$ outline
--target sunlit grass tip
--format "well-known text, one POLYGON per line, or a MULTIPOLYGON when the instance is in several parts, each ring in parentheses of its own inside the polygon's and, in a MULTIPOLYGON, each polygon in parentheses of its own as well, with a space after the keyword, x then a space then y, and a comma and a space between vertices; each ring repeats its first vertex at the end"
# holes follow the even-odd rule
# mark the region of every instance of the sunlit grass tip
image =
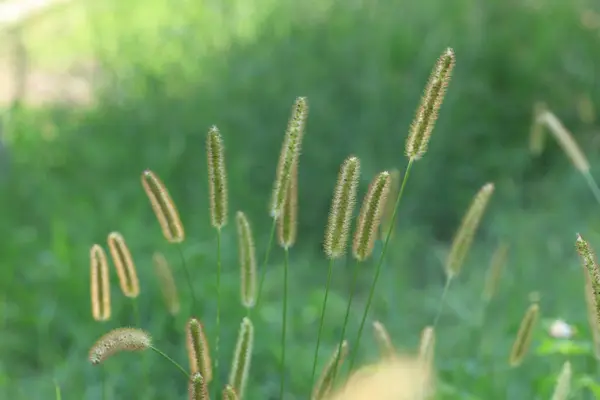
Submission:
POLYGON ((247 308, 255 307, 257 291, 257 271, 255 249, 253 236, 250 224, 246 216, 242 211, 238 211, 236 215, 236 221, 238 240, 238 247, 241 278, 241 301, 243 306, 247 308))
POLYGON ((281 247, 288 249, 292 247, 296 241, 297 233, 298 198, 298 165, 295 164, 292 171, 285 201, 280 215, 277 220, 278 228, 278 241, 281 247))
POLYGON ((92 364, 97 365, 101 363, 114 354, 125 351, 141 351, 150 348, 152 343, 150 335, 146 332, 140 329, 130 328, 117 328, 102 336, 91 348, 89 352, 89 359, 92 364))
POLYGON ((380 353, 382 357, 386 359, 396 357, 396 350, 393 344, 390 336, 387 330, 383 324, 379 321, 373 321, 373 331, 375 339, 379 348, 380 353))
POLYGON ((492 255, 486 278, 485 284, 482 297, 484 301, 489 302, 495 294, 500 281, 502 272, 507 261, 509 246, 507 243, 500 243, 497 247, 492 255))
POLYGON ((305 123, 308 113, 308 106, 306 97, 298 97, 295 102, 292 109, 292 114, 290 118, 282 147, 276 172, 276 176, 272 193, 272 197, 270 207, 270 213, 273 218, 278 218, 281 213, 285 201, 293 170, 298 162, 304 131, 305 123))
POLYGON ((360 174, 360 162, 357 157, 351 156, 346 159, 341 166, 337 182, 335 188, 325 235, 324 248, 326 255, 331 259, 335 259, 343 256, 346 251, 349 236, 351 221, 355 207, 358 185, 360 174))
POLYGON ((371 183, 368 191, 364 198, 358 219, 353 244, 353 255, 356 260, 363 261, 367 259, 372 253, 383 210, 387 199, 390 187, 390 176, 389 172, 385 171, 378 174, 371 183))
POLYGON ((219 229, 226 225, 228 214, 228 193, 223 141, 220 132, 216 126, 212 126, 209 130, 206 141, 208 172, 210 207, 211 222, 212 226, 219 229))
POLYGON ((311 400, 324 400, 332 390, 335 376, 337 372, 343 363, 347 356, 349 347, 348 343, 345 339, 341 344, 341 346, 335 346, 335 350, 328 361, 328 362, 323 370, 317 383, 313 389, 311 400))
POLYGON ((239 399, 243 399, 249 372, 254 341, 254 328, 250 319, 246 317, 242 321, 239 332, 229 378, 229 384, 237 394, 239 399))
POLYGON ((235 391, 232 386, 228 385, 227 384, 223 390, 222 397, 223 400, 238 400, 238 397, 235 391))
POLYGON ((196 372, 190 376, 188 393, 189 395, 189 400, 209 400, 210 398, 208 388, 208 383, 204 378, 201 373, 196 372))
POLYGON ((435 330, 433 326, 427 326, 422 330, 419 346, 418 358, 420 362, 426 370, 431 370, 433 363, 435 355, 435 330))
POLYGON ((142 185, 149 199, 154 212, 160 224, 163 235, 168 242, 173 243, 181 243, 185 238, 184 228, 177 209, 165 185, 154 172, 147 170, 142 173, 141 179, 142 185))
POLYGON ((569 397, 571 389, 572 369, 570 361, 565 361, 562 367, 555 386, 551 400, 567 400, 569 397))
POLYGON ((138 298, 140 291, 139 282, 134 261, 123 236, 118 232, 111 232, 108 236, 108 245, 119 280, 120 286, 123 293, 126 297, 133 298, 138 298))
POLYGON ((483 215, 486 209, 494 189, 494 183, 486 183, 479 191, 473 199, 469 208, 463 218, 460 226, 455 235, 446 263, 446 273, 449 278, 453 277, 459 273, 471 247, 473 240, 478 228, 483 215))
POLYGON ((155 273, 159 281, 160 289, 167 307, 169 314, 175 316, 180 310, 180 303, 176 284, 172 272, 171 268, 167 260, 163 254, 159 252, 155 252, 153 255, 153 261, 155 273))
POLYGON ((103 248, 95 243, 90 250, 90 266, 92 315, 95 321, 106 321, 110 319, 111 315, 110 280, 109 277, 109 268, 106 254, 103 248))
POLYGON ((191 317, 186 324, 186 345, 191 374, 200 373, 207 384, 211 382, 213 374, 210 354, 210 350, 202 324, 198 319, 191 317))
POLYGON ((445 95, 447 86, 451 78, 452 72, 455 65, 455 54, 452 48, 448 48, 439 58, 435 66, 432 71, 415 118, 411 126, 406 145, 405 154, 412 160, 417 160, 423 157, 426 152, 432 131, 445 95))
POLYGON ((514 367, 518 366, 521 364, 529 349, 538 317, 539 313, 539 305, 535 303, 530 305, 522 320, 509 357, 509 366, 514 367))

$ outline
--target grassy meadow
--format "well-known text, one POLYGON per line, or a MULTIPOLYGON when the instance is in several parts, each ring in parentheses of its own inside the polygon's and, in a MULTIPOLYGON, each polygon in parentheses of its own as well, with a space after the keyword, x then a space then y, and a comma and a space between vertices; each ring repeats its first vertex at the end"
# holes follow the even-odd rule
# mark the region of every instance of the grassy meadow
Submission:
MULTIPOLYGON (((332 196, 341 163, 352 154, 361 160, 355 217, 372 179, 381 171, 406 171, 405 144, 431 70, 446 47, 454 48, 457 62, 425 156, 411 166, 359 348, 353 347, 385 240, 379 235, 373 254, 359 267, 346 333, 350 354, 360 365, 375 362, 380 355, 372 326, 378 320, 385 326, 398 353, 416 355, 423 329, 433 324, 440 306, 453 239, 475 194, 489 181, 495 188, 462 267, 449 285, 435 329, 436 399, 495 400, 550 399, 563 363, 572 364, 571 399, 600 399, 600 361, 596 356, 585 291, 585 273, 575 247, 577 233, 600 250, 600 204, 589 184, 600 177, 600 69, 600 7, 594 0, 425 0, 410 2, 383 0, 278 0, 101 0, 79 0, 29 24, 20 32, 30 56, 29 67, 62 72, 74 66, 93 65, 94 103, 33 106, 21 101, 1 109, 0 205, 0 399, 53 399, 58 384, 63 399, 184 399, 189 386, 180 371, 154 352, 118 354, 96 367, 87 358, 92 343, 112 329, 131 325, 151 333, 155 346, 187 368, 185 321, 193 315, 201 321, 215 358, 217 297, 219 291, 219 365, 212 379, 226 384, 241 321, 247 314, 241 303, 236 211, 244 211, 252 227, 260 276, 267 271, 259 305, 251 313, 255 337, 245 399, 280 399, 282 307, 284 300, 284 262, 289 258, 288 277, 284 399, 310 398, 313 361, 329 265, 323 246, 332 196), (294 100, 305 95, 309 108, 298 169, 297 239, 287 255, 276 240, 263 269, 273 221, 269 212, 278 159, 294 100), (111 265, 112 317, 104 323, 92 319, 90 300, 90 248, 97 243, 108 251, 107 236, 115 230, 125 237, 138 271, 140 294, 135 303, 123 294, 111 265), (206 142, 211 126, 218 126, 225 148, 229 217, 219 239, 211 223, 206 142), (144 170, 153 170, 167 186, 185 227, 186 239, 177 245, 166 242, 140 181, 144 170), (541 147, 530 146, 535 104, 544 104, 568 129, 590 164, 587 176, 546 126, 541 147), (177 315, 169 314, 153 265, 154 252, 161 252, 172 267, 181 305, 177 315), (532 303, 539 304, 539 315, 525 359, 516 367, 508 363, 522 318, 532 303), (485 302, 486 277, 498 248, 508 249, 494 297, 485 302), (565 320, 575 332, 570 339, 554 339, 548 332, 555 319, 565 320), (197 300, 194 306, 181 260, 185 260, 197 300), (222 265, 217 291, 217 263, 222 265)), ((317 367, 320 372, 339 343, 355 269, 351 252, 334 263, 317 367)), ((346 377, 348 358, 339 376, 346 377)))

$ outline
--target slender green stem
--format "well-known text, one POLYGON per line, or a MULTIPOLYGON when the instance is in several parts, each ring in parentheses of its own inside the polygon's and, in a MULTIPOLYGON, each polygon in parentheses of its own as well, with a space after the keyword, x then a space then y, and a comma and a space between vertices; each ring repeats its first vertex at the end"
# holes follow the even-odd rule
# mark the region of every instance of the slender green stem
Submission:
POLYGON ((322 306, 319 328, 317 337, 317 341, 313 363, 311 382, 310 388, 312 388, 314 384, 317 363, 321 337, 325 314, 328 297, 332 275, 334 260, 332 257, 329 264, 327 280, 326 284, 324 300, 322 306))
POLYGON ((403 195, 406 183, 408 179, 413 161, 413 159, 410 159, 407 165, 404 175, 400 190, 398 194, 392 215, 390 226, 388 229, 384 243, 383 248, 377 263, 375 275, 371 286, 367 302, 354 346, 355 351, 352 354, 349 365, 349 370, 352 370, 357 356, 362 334, 366 320, 374 294, 381 269, 390 239, 400 202, 403 195))
POLYGON ((57 400, 61 400, 62 398, 61 393, 61 389, 56 379, 54 379, 55 393, 55 399, 57 400))
POLYGON ((273 221, 272 225, 268 244, 263 265, 260 271, 261 278, 260 279, 258 291, 257 295, 257 299, 255 307, 251 310, 253 310, 257 308, 261 299, 262 291, 266 274, 266 268, 274 241, 277 219, 273 217, 273 221))
POLYGON ((281 369, 280 373, 281 375, 280 394, 279 399, 283 400, 284 393, 285 377, 285 359, 286 349, 287 315, 288 284, 289 256, 289 248, 286 247, 284 250, 284 268, 283 287, 284 295, 283 299, 282 322, 281 351, 281 369))
POLYGON ((588 171, 584 173, 583 172, 584 177, 597 202, 600 204, 600 188, 589 171, 588 171))
POLYGON ((218 380, 219 376, 219 351, 220 329, 220 306, 221 298, 220 294, 221 282, 221 229, 217 229, 217 300, 216 323, 215 353, 214 362, 214 367, 215 387, 219 388, 219 384, 218 380))
POLYGON ((187 379, 191 378, 190 377, 187 371, 178 363, 169 356, 157 348, 153 346, 150 346, 150 349, 157 353, 170 362, 182 372, 187 379))
MULTIPOLYGON (((341 355, 341 350, 345 335, 349 319, 353 297, 356 290, 357 283, 360 263, 356 262, 354 269, 347 306, 344 322, 338 346, 338 359, 341 355)), ((337 359, 334 365, 337 365, 333 372, 332 384, 335 384, 335 381, 339 367, 338 363, 339 361, 337 359)))
POLYGON ((452 279, 452 275, 447 275, 447 277, 442 294, 439 307, 435 318, 433 324, 433 328, 435 329, 440 318, 442 313, 445 302, 445 299, 447 295, 452 279))
POLYGON ((197 302, 193 288, 191 276, 187 268, 181 244, 178 244, 177 246, 180 257, 182 267, 186 276, 186 280, 187 280, 190 292, 192 299, 192 313, 194 312, 197 304, 197 302))

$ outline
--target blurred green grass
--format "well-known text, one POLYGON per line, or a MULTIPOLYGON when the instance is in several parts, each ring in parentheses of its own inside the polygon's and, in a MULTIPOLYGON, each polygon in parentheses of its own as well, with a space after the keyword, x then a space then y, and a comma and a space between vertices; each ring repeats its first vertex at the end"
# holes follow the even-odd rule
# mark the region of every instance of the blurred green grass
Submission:
MULTIPOLYGON (((74 63, 93 60, 101 70, 94 107, 59 106, 40 109, 18 104, 5 112, 4 136, 8 149, 2 175, 0 264, 0 394, 7 399, 48 398, 59 381, 64 398, 100 399, 99 373, 85 359, 90 344, 106 330, 132 322, 131 306, 113 284, 115 318, 103 325, 91 321, 88 288, 88 250, 92 243, 104 244, 109 230, 120 230, 127 239, 138 265, 142 289, 140 300, 143 323, 161 348, 184 363, 183 330, 187 307, 176 319, 167 316, 150 266, 152 251, 163 250, 174 264, 183 298, 189 304, 175 249, 165 245, 139 182, 141 171, 150 167, 164 179, 180 209, 189 237, 183 249, 203 301, 193 313, 205 322, 211 339, 215 310, 215 234, 209 228, 204 139, 209 126, 216 123, 225 137, 232 210, 243 209, 252 220, 262 260, 270 222, 266 208, 279 149, 293 98, 305 94, 311 106, 300 169, 300 241, 293 251, 288 390, 288 400, 309 394, 310 369, 326 275, 321 243, 332 190, 340 162, 351 153, 363 159, 362 194, 370 178, 379 170, 404 167, 404 139, 435 57, 448 45, 456 49, 458 65, 426 158, 417 164, 399 213, 399 224, 371 316, 387 324, 399 349, 415 351, 420 330, 434 318, 443 282, 442 265, 453 232, 473 193, 486 181, 496 182, 496 195, 463 275, 453 285, 439 331, 436 363, 444 389, 440 399, 516 399, 547 398, 564 357, 533 354, 518 371, 507 369, 508 353, 531 291, 540 291, 543 317, 562 317, 577 326, 582 340, 589 340, 580 270, 574 250, 575 232, 586 234, 591 243, 599 243, 597 208, 583 181, 551 139, 542 157, 533 160, 527 149, 532 104, 544 100, 573 132, 594 165, 598 159, 597 121, 580 121, 577 105, 583 95, 598 105, 599 30, 581 25, 582 12, 598 6, 591 1, 425 1, 402 4, 390 1, 244 1, 129 1, 81 2, 40 20, 23 32, 33 67, 61 71, 74 63), (488 259, 500 239, 511 243, 510 261, 490 315, 481 352, 473 348, 469 335, 478 320, 478 303, 488 259)), ((256 317, 257 337, 248 397, 273 399, 277 396, 281 293, 281 251, 274 251, 266 283, 265 306, 256 317)), ((106 365, 114 398, 183 398, 186 387, 177 372, 151 354, 119 356, 106 365), (143 386, 142 357, 152 364, 149 388, 143 386)), ((241 316, 234 231, 231 225, 225 230, 223 352, 221 376, 225 378, 241 316)), ((334 289, 328 308, 322 362, 339 336, 348 288, 347 264, 336 265, 334 289)), ((357 329, 374 268, 361 271, 361 290, 351 319, 350 340, 357 329)), ((576 374, 596 372, 590 353, 572 357, 576 374)), ((363 340, 364 359, 375 359, 374 343, 363 340)), ((539 330, 533 348, 545 337, 539 330)))

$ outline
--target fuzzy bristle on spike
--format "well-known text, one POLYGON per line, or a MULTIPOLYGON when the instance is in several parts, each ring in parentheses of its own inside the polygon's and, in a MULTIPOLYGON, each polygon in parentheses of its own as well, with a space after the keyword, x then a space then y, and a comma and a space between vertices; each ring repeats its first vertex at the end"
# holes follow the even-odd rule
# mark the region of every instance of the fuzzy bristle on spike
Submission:
POLYGON ((189 400, 210 400, 208 388, 208 383, 200 373, 194 373, 190 375, 188 394, 189 392, 189 400))
POLYGON ((296 240, 297 234, 298 194, 298 165, 295 164, 292 171, 285 201, 280 215, 277 220, 278 230, 278 241, 281 247, 286 248, 291 248, 294 244, 296 240))
POLYGON ((101 337, 91 348, 89 352, 89 359, 92 364, 97 365, 101 363, 114 354, 124 351, 140 351, 145 350, 151 347, 151 336, 143 330, 131 328, 119 328, 111 331, 101 337))
POLYGON ((167 260, 163 254, 156 251, 153 255, 153 261, 155 273, 158 278, 162 294, 169 313, 170 315, 177 315, 180 309, 180 304, 176 284, 171 269, 167 260))
POLYGON ((348 343, 345 339, 341 344, 341 346, 335 346, 335 350, 322 372, 319 379, 312 392, 311 400, 322 400, 326 398, 332 390, 335 376, 343 363, 348 353, 348 343))
POLYGON ((358 184, 360 173, 360 160, 356 157, 352 156, 347 158, 341 166, 337 182, 334 190, 334 194, 325 235, 325 242, 324 249, 328 258, 333 259, 340 258, 345 254, 349 235, 351 220, 355 207, 358 184))
POLYGON ((223 397, 222 395, 223 400, 238 400, 238 397, 236 393, 233 388, 229 385, 226 385, 223 391, 223 397))
POLYGON ((552 112, 545 110, 538 115, 538 121, 546 126, 556 139, 577 170, 583 173, 588 173, 590 169, 590 165, 589 162, 572 135, 552 112))
POLYGON ((252 231, 248 220, 244 212, 238 211, 236 215, 236 220, 238 240, 238 246, 241 280, 241 301, 243 306, 247 308, 253 308, 256 302, 257 282, 257 273, 255 248, 252 231))
POLYGON ((356 260, 363 261, 367 259, 372 253, 374 247, 375 239, 390 188, 390 176, 389 172, 385 171, 377 175, 373 180, 363 201, 357 224, 356 230, 353 243, 353 255, 356 260))
POLYGON ((141 179, 142 185, 150 201, 153 210, 160 224, 163 235, 168 242, 173 243, 179 243, 183 241, 185 237, 183 225, 176 207, 165 185, 154 172, 147 170, 142 173, 141 179))
POLYGON ((210 383, 212 379, 212 366, 211 362, 210 351, 203 327, 200 321, 195 318, 190 318, 186 325, 186 344, 191 373, 201 373, 206 384, 210 383))
POLYGON ((125 296, 131 298, 135 298, 139 296, 140 291, 139 282, 134 262, 130 251, 123 236, 118 232, 111 232, 108 236, 108 244, 112 259, 116 269, 122 291, 125 296))
POLYGON ((406 144, 405 154, 412 160, 418 160, 426 153, 430 137, 432 132, 442 103, 445 95, 447 86, 450 80, 455 63, 455 55, 453 49, 448 48, 439 58, 431 74, 415 118, 410 128, 410 132, 406 144))
POLYGON ((489 302, 495 294, 501 277, 502 272, 506 263, 508 254, 509 246, 505 243, 500 243, 497 247, 492 256, 487 274, 482 298, 483 297, 484 301, 489 302))
POLYGON ((230 374, 229 380, 229 384, 234 390, 240 400, 243 399, 249 372, 254 341, 254 328, 250 319, 245 317, 242 321, 239 332, 230 374))
POLYGON ((600 325, 600 268, 597 262, 596 256, 592 248, 587 241, 583 239, 581 235, 578 234, 576 240, 576 249, 580 257, 582 265, 587 276, 587 282, 589 282, 591 297, 592 298, 587 301, 590 302, 594 309, 595 319, 595 323, 598 328, 600 325))
POLYGON ((528 351, 532 339, 535 326, 538 319, 539 311, 539 305, 534 302, 529 308, 522 319, 517 336, 513 344, 509 359, 509 363, 511 367, 515 367, 521 364, 528 351))
POLYGON ((109 268, 106 254, 103 248, 95 243, 90 250, 91 299, 92 309, 92 316, 97 321, 106 321, 110 319, 111 315, 110 285, 109 276, 109 268))
POLYGON ((221 135, 217 127, 213 125, 208 132, 206 145, 207 149, 207 156, 209 183, 209 193, 211 221, 212 226, 219 229, 226 225, 228 213, 228 195, 223 142, 221 135))
POLYGON ((570 361, 565 361, 562 367, 555 386, 553 394, 551 400, 567 400, 569 397, 571 389, 572 370, 570 361))

